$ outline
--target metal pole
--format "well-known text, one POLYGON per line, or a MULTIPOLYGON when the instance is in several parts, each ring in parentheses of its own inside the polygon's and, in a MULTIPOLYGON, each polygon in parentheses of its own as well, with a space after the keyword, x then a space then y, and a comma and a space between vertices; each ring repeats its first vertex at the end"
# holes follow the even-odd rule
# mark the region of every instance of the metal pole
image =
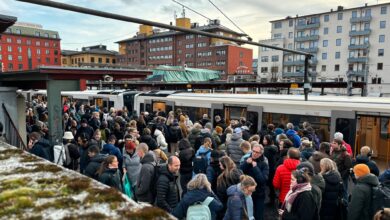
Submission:
POLYGON ((304 91, 305 101, 308 101, 308 95, 310 88, 310 86, 308 78, 308 73, 309 59, 310 57, 309 56, 305 56, 305 61, 304 78, 304 91))
POLYGON ((287 49, 270 45, 240 39, 231 37, 224 36, 198 30, 185 28, 147 20, 126 16, 106 12, 72 5, 53 1, 43 0, 18 0, 16 1, 31 3, 39 5, 51 7, 70 11, 102 17, 112 19, 141 24, 173 30, 188 33, 196 34, 213 38, 222 39, 239 43, 246 44, 263 47, 290 52, 297 54, 303 55, 307 57, 311 57, 312 55, 308 53, 296 50, 287 49))

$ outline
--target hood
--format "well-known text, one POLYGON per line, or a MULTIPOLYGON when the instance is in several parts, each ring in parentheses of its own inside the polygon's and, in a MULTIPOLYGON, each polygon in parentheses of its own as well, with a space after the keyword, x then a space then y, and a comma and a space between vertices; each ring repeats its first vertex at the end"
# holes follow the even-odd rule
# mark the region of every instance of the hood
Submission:
POLYGON ((156 129, 154 133, 155 137, 156 136, 162 135, 162 132, 160 130, 156 129))
POLYGON ((46 139, 44 138, 42 138, 36 143, 42 146, 43 147, 50 147, 51 146, 50 142, 46 139))
POLYGON ((356 155, 356 164, 367 164, 369 162, 369 158, 366 156, 362 155, 358 155, 357 157, 356 155))
POLYGON ((318 162, 320 162, 321 159, 328 157, 325 153, 317 151, 315 151, 312 155, 313 159, 318 162))
POLYGON ((379 180, 382 182, 390 181, 390 169, 387 169, 387 171, 386 169, 382 175, 380 175, 379 180))
POLYGON ((104 154, 99 154, 95 156, 96 157, 91 158, 91 162, 94 162, 101 163, 105 160, 104 159, 108 157, 108 155, 104 154))
POLYGON ((166 176, 172 181, 174 180, 174 176, 173 174, 169 172, 168 167, 168 165, 164 165, 166 166, 162 166, 159 171, 160 173, 160 175, 164 175, 166 176))
POLYGON ((295 131, 291 129, 289 130, 287 130, 286 133, 287 136, 291 136, 296 134, 296 131, 295 131))
POLYGON ((295 159, 288 159, 290 158, 284 160, 283 164, 287 169, 291 171, 296 170, 297 165, 301 162, 300 161, 295 159))
POLYGON ((358 179, 357 180, 358 183, 363 183, 373 186, 377 186, 379 183, 378 179, 375 175, 370 173, 370 174, 367 175, 358 179))
POLYGON ((339 173, 336 171, 331 171, 323 174, 323 179, 324 177, 325 181, 333 185, 337 184, 341 181, 341 177, 339 173))
POLYGON ((191 130, 191 134, 196 135, 200 134, 201 130, 196 128, 192 128, 191 130))
POLYGON ((208 196, 212 196, 212 193, 207 191, 207 189, 204 188, 200 189, 188 190, 185 195, 187 199, 186 203, 187 202, 189 204, 195 204, 193 203, 201 201, 203 202, 208 196))
POLYGON ((243 192, 238 188, 239 184, 234 185, 230 186, 227 190, 227 195, 230 196, 231 196, 237 193, 241 196, 244 196, 243 192))
POLYGON ((241 139, 242 138, 241 134, 233 133, 231 137, 232 142, 233 141, 237 141, 241 139))
POLYGON ((143 164, 147 163, 151 163, 155 162, 153 154, 150 152, 149 152, 145 154, 143 158, 142 158, 140 162, 143 164))

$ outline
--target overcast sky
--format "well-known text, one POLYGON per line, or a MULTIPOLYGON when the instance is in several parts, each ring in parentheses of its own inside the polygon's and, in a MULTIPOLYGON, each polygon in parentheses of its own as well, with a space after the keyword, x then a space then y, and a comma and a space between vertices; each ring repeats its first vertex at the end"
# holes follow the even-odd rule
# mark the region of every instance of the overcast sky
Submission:
MULTIPOLYGON (((217 9, 212 6, 211 1, 215 4, 255 41, 270 38, 271 25, 268 21, 283 18, 287 16, 304 15, 329 11, 331 8, 336 9, 339 4, 346 8, 359 7, 367 3, 371 5, 379 3, 385 3, 385 0, 366 0, 346 0, 342 1, 338 0, 261 0, 176 0, 187 6, 212 19, 220 19, 223 25, 239 32, 217 9)), ((107 45, 109 49, 118 50, 118 45, 113 42, 131 37, 138 31, 138 24, 123 22, 55 9, 12 0, 0 0, 0 14, 16 16, 20 22, 28 22, 41 24, 46 29, 58 31, 62 39, 61 43, 62 49, 69 49, 74 50, 86 46, 101 44, 107 45)), ((123 15, 169 24, 169 22, 174 22, 174 13, 181 17, 182 10, 181 6, 170 0, 58 0, 58 2, 62 2, 123 15)), ((207 23, 206 19, 186 9, 186 17, 191 18, 191 22, 197 22, 202 25, 207 23)), ((257 58, 257 48, 253 47, 254 51, 254 57, 257 58)))

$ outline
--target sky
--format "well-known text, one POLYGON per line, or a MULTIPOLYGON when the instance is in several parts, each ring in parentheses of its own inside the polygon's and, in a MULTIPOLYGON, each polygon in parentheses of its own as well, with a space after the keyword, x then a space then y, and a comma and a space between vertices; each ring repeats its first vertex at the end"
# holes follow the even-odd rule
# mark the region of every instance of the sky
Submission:
MULTIPOLYGON (((216 5, 247 34, 255 41, 270 39, 271 25, 269 21, 297 15, 299 16, 328 11, 335 9, 340 5, 346 8, 360 7, 367 3, 371 5, 388 2, 390 0, 326 0, 255 0, 175 0, 181 3, 209 18, 221 20, 221 24, 235 31, 241 32, 213 6, 210 1, 216 5)), ((0 14, 18 17, 18 21, 41 24, 45 29, 58 31, 61 38, 61 49, 79 50, 83 47, 100 44, 107 45, 108 49, 118 51, 118 45, 114 42, 134 36, 138 30, 139 24, 125 22, 72 12, 11 0, 0 0, 0 14)), ((179 18, 182 13, 182 7, 178 4, 171 0, 56 0, 60 2, 132 17, 168 24, 174 21, 175 11, 179 18)), ((191 18, 191 22, 197 22, 201 25, 207 24, 207 19, 185 8, 185 16, 191 18)), ((243 46, 253 49, 255 59, 259 50, 256 46, 243 46)))

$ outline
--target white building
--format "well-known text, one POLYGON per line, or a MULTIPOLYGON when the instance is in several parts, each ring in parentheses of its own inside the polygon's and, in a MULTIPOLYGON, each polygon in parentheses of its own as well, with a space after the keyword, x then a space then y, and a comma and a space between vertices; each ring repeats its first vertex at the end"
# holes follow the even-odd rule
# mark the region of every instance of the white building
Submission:
MULTIPOLYGON (((312 81, 352 81, 367 82, 367 94, 377 94, 381 93, 386 96, 390 96, 390 3, 373 5, 366 5, 362 7, 347 9, 340 6, 335 10, 327 12, 302 16, 290 17, 283 19, 271 21, 272 26, 271 39, 260 41, 261 43, 308 52, 314 55, 309 68, 310 77, 312 81)), ((277 69, 278 81, 303 81, 304 61, 304 56, 263 48, 259 48, 258 75, 263 78, 273 78, 277 69)), ((327 92, 347 92, 334 89, 327 92)))

